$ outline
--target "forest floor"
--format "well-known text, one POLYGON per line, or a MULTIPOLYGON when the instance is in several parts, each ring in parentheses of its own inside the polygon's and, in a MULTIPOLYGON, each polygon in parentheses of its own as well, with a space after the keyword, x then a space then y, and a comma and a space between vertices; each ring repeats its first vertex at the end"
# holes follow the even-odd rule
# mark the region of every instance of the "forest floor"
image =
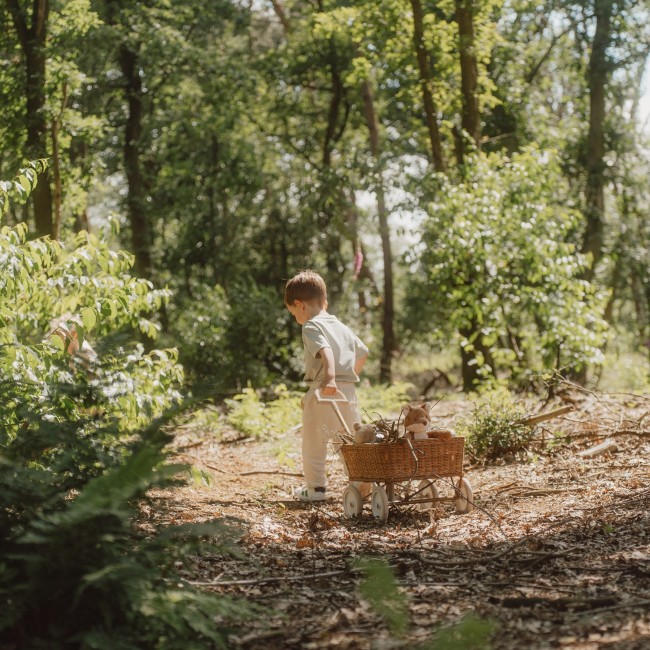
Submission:
MULTIPOLYGON (((179 459, 213 474, 211 486, 190 485, 157 492, 143 512, 143 527, 204 521, 217 517, 236 517, 242 532, 236 544, 238 555, 203 554, 184 569, 186 579, 212 592, 243 598, 269 608, 269 614, 252 619, 232 639, 233 648, 300 649, 486 648, 487 640, 472 646, 467 637, 454 646, 430 641, 439 630, 456 624, 469 614, 493 624, 488 647, 507 650, 556 648, 626 650, 650 648, 650 433, 643 421, 650 413, 650 398, 580 395, 572 413, 545 424, 571 435, 571 440, 521 462, 465 467, 477 507, 471 514, 458 514, 449 502, 421 512, 414 506, 392 507, 387 523, 373 519, 367 503, 360 519, 345 519, 340 498, 347 482, 337 460, 330 461, 330 500, 317 504, 299 504, 290 498, 292 488, 301 484, 299 469, 300 435, 291 432, 273 441, 219 440, 211 433, 188 429, 178 430, 179 459), (375 607, 359 594, 365 575, 357 563, 365 557, 383 558, 391 567, 408 609, 406 629, 392 634, 375 607), (591 458, 577 455, 608 437, 619 449, 591 458)), ((452 418, 469 405, 446 400, 436 408, 452 418)), ((465 621, 466 634, 479 633, 478 624, 465 621)), ((439 479, 440 493, 450 495, 452 490, 439 479)))

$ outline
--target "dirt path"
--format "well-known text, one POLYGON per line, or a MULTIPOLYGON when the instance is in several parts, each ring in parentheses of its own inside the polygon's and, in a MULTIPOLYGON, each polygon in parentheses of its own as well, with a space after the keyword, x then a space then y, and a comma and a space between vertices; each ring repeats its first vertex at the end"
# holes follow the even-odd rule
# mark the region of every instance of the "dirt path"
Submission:
MULTIPOLYGON (((337 460, 330 463, 330 492, 336 497, 319 505, 300 505, 290 500, 291 488, 301 483, 291 460, 299 467, 299 436, 291 434, 284 441, 231 443, 197 442, 208 436, 195 433, 179 435, 179 445, 193 445, 181 457, 212 473, 213 483, 208 487, 188 486, 156 495, 161 502, 149 512, 151 526, 161 523, 199 522, 216 517, 240 518, 243 534, 237 545, 243 557, 207 556, 197 558, 187 578, 219 593, 243 597, 273 609, 266 618, 249 622, 234 641, 235 647, 251 649, 336 648, 367 649, 414 648, 441 627, 452 625, 469 613, 493 622, 492 648, 509 650, 554 648, 626 650, 650 648, 650 445, 646 437, 618 436, 619 452, 591 459, 577 458, 576 451, 599 440, 586 437, 552 454, 533 458, 533 462, 470 468, 467 472, 479 508, 471 514, 457 514, 450 504, 423 512, 411 507, 393 508, 386 524, 372 519, 367 504, 361 519, 345 520, 340 498, 346 482, 337 460), (364 578, 356 563, 368 555, 389 561, 408 604, 408 629, 399 639, 391 635, 377 612, 360 596, 359 587, 364 578)), ((599 427, 583 424, 595 414, 588 408, 572 416, 571 426, 597 434, 599 427)), ((452 493, 448 486, 440 485, 441 492, 452 493)))

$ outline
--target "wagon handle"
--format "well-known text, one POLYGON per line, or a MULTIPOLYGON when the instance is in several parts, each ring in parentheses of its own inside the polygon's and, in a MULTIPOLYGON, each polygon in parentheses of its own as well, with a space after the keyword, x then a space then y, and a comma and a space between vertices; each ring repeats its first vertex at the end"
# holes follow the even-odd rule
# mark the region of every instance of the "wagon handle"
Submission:
POLYGON ((323 396, 320 391, 320 389, 315 389, 315 396, 318 403, 329 403, 333 408, 340 423, 347 435, 352 436, 352 434, 338 406, 338 402, 344 403, 348 403, 347 397, 338 389, 336 394, 331 396, 323 396))
POLYGON ((338 402, 347 403, 348 401, 347 397, 343 393, 339 388, 334 395, 328 396, 323 396, 319 387, 315 391, 316 398, 319 403, 326 402, 338 402))

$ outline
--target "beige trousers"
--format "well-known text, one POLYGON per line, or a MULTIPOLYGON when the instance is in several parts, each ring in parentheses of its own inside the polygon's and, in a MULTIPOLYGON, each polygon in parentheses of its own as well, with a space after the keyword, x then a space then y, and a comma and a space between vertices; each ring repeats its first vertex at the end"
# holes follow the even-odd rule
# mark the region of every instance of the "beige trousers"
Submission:
MULTIPOLYGON (((302 402, 303 407, 302 418, 302 449, 303 471, 307 486, 311 488, 327 486, 326 463, 328 449, 328 442, 335 438, 336 434, 343 429, 331 403, 318 403, 315 393, 317 387, 313 385, 304 396, 302 402)), ((348 403, 337 402, 339 409, 351 432, 355 422, 362 422, 356 396, 354 383, 339 383, 338 388, 347 397, 348 403)))

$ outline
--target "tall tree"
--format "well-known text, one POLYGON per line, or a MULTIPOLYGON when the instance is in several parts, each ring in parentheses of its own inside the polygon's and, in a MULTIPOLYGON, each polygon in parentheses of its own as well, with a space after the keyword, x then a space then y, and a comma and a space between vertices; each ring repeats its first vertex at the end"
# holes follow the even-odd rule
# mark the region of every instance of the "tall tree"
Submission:
POLYGON ((415 49, 419 73, 419 77, 425 116, 429 137, 431 159, 435 170, 439 172, 445 171, 446 166, 438 123, 437 110, 432 90, 432 66, 425 41, 424 30, 424 15, 421 0, 411 0, 413 15, 413 41, 415 49))
POLYGON ((120 68, 124 77, 124 90, 128 106, 124 134, 124 164, 128 186, 127 206, 131 228, 132 249, 135 256, 135 268, 139 275, 149 277, 152 269, 151 254, 152 239, 151 226, 145 205, 145 192, 141 168, 141 140, 143 132, 144 103, 144 92, 142 82, 138 46, 124 42, 120 45, 119 54, 120 68))
POLYGON ((379 223, 379 231, 382 247, 384 284, 383 291, 382 328, 383 335, 380 362, 380 381, 387 383, 392 383, 392 359, 396 346, 396 342, 394 330, 394 298, 393 275, 393 259, 384 184, 380 144, 380 126, 375 106, 372 88, 369 81, 365 80, 361 85, 365 121, 368 129, 371 154, 374 162, 373 174, 374 178, 374 187, 377 199, 377 211, 379 223))
POLYGON ((481 119, 479 111, 478 94, 478 68, 475 45, 474 32, 474 0, 455 0, 455 17, 458 28, 459 53, 461 76, 461 96, 462 100, 461 123, 462 133, 457 135, 457 157, 459 164, 463 163, 466 149, 465 134, 469 137, 476 148, 480 147, 481 131, 481 119))
MULTIPOLYGON (((455 19, 458 31, 458 48, 461 78, 461 132, 456 134, 456 152, 458 164, 462 167, 465 161, 469 138, 472 147, 480 148, 481 130, 481 121, 478 98, 478 68, 474 30, 475 0, 455 0, 455 19)), ((461 355, 463 387, 466 392, 474 389, 481 380, 481 374, 488 370, 488 374, 493 373, 495 368, 492 352, 483 340, 482 325, 476 317, 471 317, 458 329, 462 338, 461 355), (477 363, 477 352, 481 359, 482 364, 477 363)))
POLYGON ((612 66, 608 56, 608 51, 612 38, 612 23, 614 0, 594 0, 595 29, 587 72, 589 99, 589 124, 585 165, 586 169, 585 210, 586 227, 583 238, 582 251, 591 255, 592 263, 586 273, 588 279, 593 278, 595 268, 603 254, 604 236, 605 186, 605 156, 606 150, 605 141, 606 98, 608 79, 612 66))
POLYGON ((142 168, 142 153, 143 127, 146 111, 145 105, 146 91, 143 83, 144 65, 142 59, 142 39, 146 37, 149 26, 147 22, 147 12, 151 10, 148 3, 135 3, 128 0, 105 0, 102 13, 111 31, 117 57, 117 64, 122 76, 121 90, 125 101, 125 113, 123 121, 122 158, 127 185, 126 207, 130 228, 132 251, 135 257, 135 270, 141 277, 150 277, 152 272, 152 228, 146 204, 146 193, 142 168), (132 22, 138 23, 138 30, 132 30, 132 22))
MULTIPOLYGON (((25 156, 30 159, 47 158, 48 148, 47 142, 48 128, 46 110, 46 45, 49 9, 49 0, 33 0, 31 12, 27 12, 18 0, 5 0, 6 7, 10 13, 22 51, 25 74, 25 97, 26 147, 25 156)), ((54 231, 52 196, 49 173, 46 168, 39 176, 38 183, 32 195, 36 233, 41 236, 52 235, 54 231)))

